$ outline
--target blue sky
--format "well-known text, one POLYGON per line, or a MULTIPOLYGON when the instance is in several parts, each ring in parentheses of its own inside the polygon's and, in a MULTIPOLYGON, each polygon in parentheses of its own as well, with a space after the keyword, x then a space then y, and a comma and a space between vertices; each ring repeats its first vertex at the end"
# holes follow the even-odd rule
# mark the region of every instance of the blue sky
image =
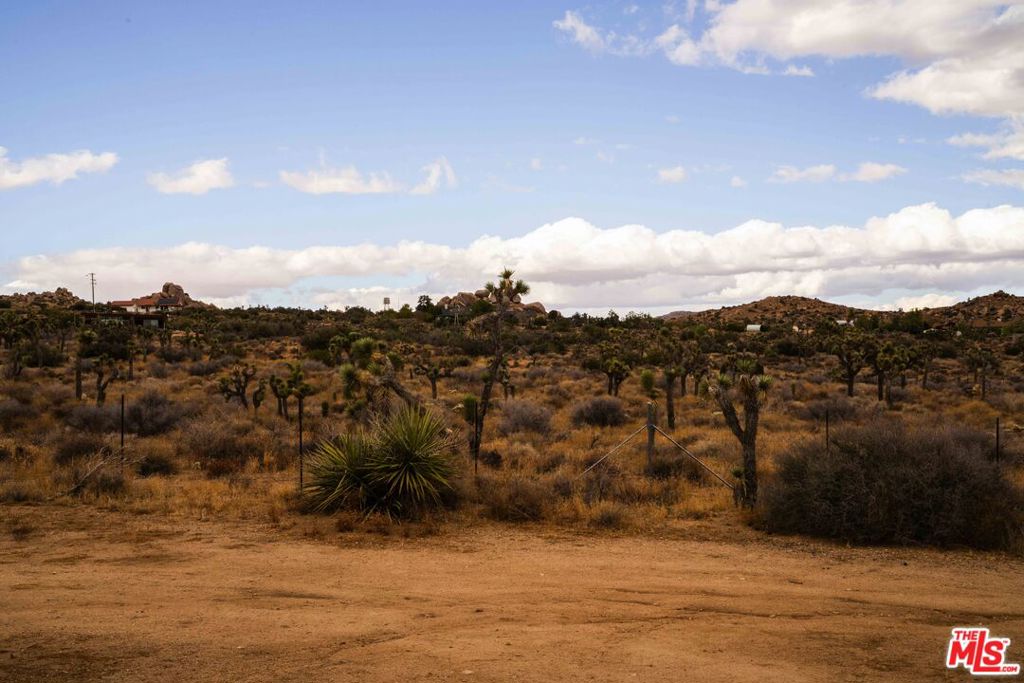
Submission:
MULTIPOLYGON (((238 251, 257 245, 288 253, 314 246, 393 245, 408 239, 463 250, 484 234, 512 240, 574 216, 601 230, 640 224, 657 236, 674 230, 719 234, 754 219, 788 226, 864 226, 868 220, 931 202, 955 218, 971 210, 1020 205, 1024 181, 1015 181, 1023 151, 982 159, 999 142, 970 146, 949 142, 967 133, 1014 141, 1024 108, 1019 92, 980 91, 964 105, 962 82, 946 106, 909 92, 881 99, 869 93, 899 71, 915 74, 954 59, 996 60, 1016 69, 1021 47, 990 55, 992 25, 1022 39, 1019 4, 979 2, 970 13, 955 8, 905 32, 956 32, 949 55, 915 35, 873 37, 837 17, 816 17, 840 34, 826 45, 782 43, 771 27, 814 8, 814 3, 742 0, 732 13, 714 3, 594 3, 581 6, 547 2, 205 3, 32 2, 0 5, 0 144, 10 165, 78 151, 116 154, 116 163, 57 183, 43 175, 0 186, 0 275, 9 290, 65 284, 82 293, 82 250, 98 250, 95 269, 110 298, 152 291, 168 278, 225 303, 276 301, 345 305, 393 288, 399 296, 468 285, 487 271, 487 264, 373 265, 361 269, 320 267, 285 278, 210 278, 208 262, 169 252, 167 276, 144 266, 187 241, 238 251), (335 174, 349 166, 362 181, 377 173, 387 192, 310 194, 285 183, 281 172, 335 174), (174 175, 203 160, 224 160, 206 192, 161 192, 153 174, 174 175), (667 31, 673 26, 703 46, 689 64, 669 51, 667 31), (732 51, 730 28, 764 20, 762 36, 732 51), (451 178, 411 194, 442 159, 451 178), (868 182, 856 178, 865 161, 890 170, 868 182), (813 76, 780 76, 787 67, 813 72, 813 76)), ((581 309, 695 307, 773 291, 736 287, 736 269, 708 275, 727 279, 690 287, 691 269, 666 265, 665 280, 679 283, 679 296, 652 293, 650 279, 633 270, 618 272, 602 263, 571 268, 573 278, 526 272, 561 306, 581 309), (637 294, 607 300, 596 293, 616 282, 637 294)), ((979 283, 976 272, 958 279, 902 278, 893 287, 826 284, 835 277, 793 279, 796 292, 890 304, 911 295, 935 297, 1015 285, 1010 266, 979 283)), ((497 257, 528 265, 528 257, 503 243, 497 257)), ((1006 228, 1016 236, 1024 229, 1014 215, 1006 228)), ((864 23, 879 20, 865 0, 864 23)), ((945 263, 933 249, 929 266, 945 263)))

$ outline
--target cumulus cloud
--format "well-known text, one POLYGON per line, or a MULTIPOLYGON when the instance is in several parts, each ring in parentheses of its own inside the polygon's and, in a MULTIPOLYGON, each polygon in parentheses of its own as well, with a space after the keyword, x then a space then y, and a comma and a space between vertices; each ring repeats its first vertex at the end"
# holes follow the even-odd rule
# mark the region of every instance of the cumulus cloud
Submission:
POLYGON ((869 220, 863 226, 790 226, 754 219, 716 234, 680 229, 659 233, 641 225, 601 228, 579 218, 566 218, 515 237, 485 235, 462 247, 408 240, 392 245, 313 246, 299 249, 239 248, 193 242, 168 248, 127 248, 93 249, 22 258, 9 265, 8 290, 52 289, 57 286, 79 287, 81 272, 97 271, 110 298, 133 296, 167 280, 182 282, 196 296, 236 302, 269 291, 299 291, 309 279, 340 278, 338 289, 292 300, 304 306, 350 302, 379 306, 380 296, 440 295, 477 288, 507 265, 532 284, 534 297, 556 308, 605 310, 609 307, 643 309, 735 303, 775 294, 796 294, 826 298, 860 296, 891 304, 884 293, 897 290, 899 298, 921 293, 1019 287, 1024 261, 1024 208, 1008 206, 972 210, 957 216, 933 204, 922 204, 869 220), (386 287, 387 280, 420 279, 419 286, 386 287), (362 283, 371 276, 382 283, 368 290, 362 283), (362 287, 345 287, 345 278, 359 278, 362 287))
POLYGON ((169 174, 161 172, 148 174, 147 182, 161 193, 168 194, 178 194, 182 193, 197 195, 204 194, 214 189, 228 188, 234 186, 234 180, 228 168, 228 162, 226 158, 198 161, 175 173, 169 174))
POLYGON ((936 113, 963 113, 1000 117, 1024 114, 1024 50, 1020 49, 1024 27, 1024 4, 1002 0, 860 0, 856 2, 822 2, 818 0, 737 0, 731 3, 705 2, 702 7, 704 22, 692 22, 697 3, 688 4, 684 25, 675 23, 646 38, 627 33, 628 40, 586 22, 577 12, 570 12, 554 25, 572 36, 573 41, 591 51, 636 56, 659 50, 670 62, 684 66, 723 65, 748 73, 813 76, 811 68, 790 61, 815 57, 834 59, 874 56, 895 57, 907 66, 867 90, 872 97, 916 104, 936 113), (771 68, 772 62, 786 65, 780 69, 771 68), (703 26, 703 31, 690 31, 693 25, 703 26))
POLYGON ((735 174, 730 180, 730 186, 734 188, 742 188, 746 187, 748 183, 741 177, 735 174))
POLYGON ((674 184, 683 182, 688 179, 688 174, 686 170, 682 165, 659 169, 657 173, 658 182, 665 184, 674 184))
POLYGON ((60 185, 66 181, 76 179, 80 173, 91 173, 106 172, 118 162, 117 154, 110 152, 96 154, 88 150, 81 150, 68 153, 54 153, 39 157, 26 158, 19 162, 10 159, 6 148, 0 146, 0 191, 29 186, 44 182, 49 182, 54 185, 60 185))
POLYGON ((1008 186, 1024 190, 1024 169, 1004 169, 1000 170, 986 169, 984 170, 977 170, 965 174, 961 177, 967 182, 984 185, 1008 186))

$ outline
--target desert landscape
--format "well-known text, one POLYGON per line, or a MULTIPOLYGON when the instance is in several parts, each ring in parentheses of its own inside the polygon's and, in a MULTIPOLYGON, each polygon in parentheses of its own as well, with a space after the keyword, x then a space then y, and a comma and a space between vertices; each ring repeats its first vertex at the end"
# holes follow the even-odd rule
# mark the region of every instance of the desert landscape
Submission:
POLYGON ((791 297, 684 315, 566 316, 523 301, 527 287, 506 272, 487 288, 395 311, 217 310, 166 284, 161 294, 182 304, 171 313, 130 313, 121 305, 93 306, 64 291, 0 298, 6 356, 0 392, 4 611, 1 667, 5 680, 160 680, 169 669, 199 680, 276 678, 303 681, 313 672, 363 680, 410 678, 509 680, 668 678, 683 668, 710 680, 882 680, 898 675, 919 678, 946 645, 950 625, 984 623, 1013 639, 1024 636, 1022 526, 1024 396, 1020 376, 1024 299, 1000 292, 938 310, 874 313, 791 297), (299 488, 300 410, 303 482, 299 488))
POLYGON ((0 5, 0 683, 524 681, 786 682, 1020 680, 1024 638, 1024 0, 653 0, 421 2, 34 0, 0 5))

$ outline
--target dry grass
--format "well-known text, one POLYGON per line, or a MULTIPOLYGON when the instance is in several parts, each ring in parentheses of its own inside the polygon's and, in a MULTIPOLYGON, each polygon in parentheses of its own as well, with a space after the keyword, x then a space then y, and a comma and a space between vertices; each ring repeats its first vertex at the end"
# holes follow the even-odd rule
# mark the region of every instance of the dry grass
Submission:
MULTIPOLYGON (((627 421, 618 427, 594 427, 575 423, 572 410, 582 401, 604 395, 604 377, 582 371, 567 358, 550 355, 511 367, 519 401, 541 409, 502 424, 501 399, 487 424, 483 449, 487 457, 476 475, 468 458, 462 461, 457 503, 440 515, 448 524, 464 524, 486 516, 518 523, 548 523, 583 529, 649 532, 679 523, 734 518, 731 491, 687 461, 659 436, 655 468, 647 469, 643 433, 589 473, 583 472, 644 422, 648 397, 642 394, 635 375, 624 383, 620 394, 627 421)), ((112 384, 108 404, 116 406, 123 391, 129 405, 157 393, 171 403, 160 411, 182 410, 181 419, 166 420, 166 431, 150 436, 127 435, 126 458, 135 464, 123 471, 121 486, 112 478, 60 503, 98 505, 131 512, 197 519, 221 518, 254 520, 315 535, 370 529, 382 523, 340 516, 325 525, 298 511, 295 404, 291 403, 292 422, 278 416, 271 396, 256 415, 235 403, 225 404, 216 387, 217 374, 189 374, 193 362, 170 363, 153 360, 137 365, 135 382, 112 384), (147 458, 170 464, 171 475, 137 471, 137 463, 147 458)), ((0 502, 42 502, 66 490, 92 454, 86 446, 78 455, 55 462, 54 456, 77 437, 67 424, 76 407, 71 371, 26 370, 22 379, 0 383, 0 404, 9 407, 11 426, 0 439, 0 502)), ((761 472, 771 475, 775 460, 804 437, 824 438, 820 407, 846 401, 844 387, 828 379, 831 365, 824 356, 802 363, 767 370, 778 378, 761 423, 759 446, 761 472)), ((896 408, 906 416, 941 414, 949 419, 987 430, 998 415, 1006 426, 1024 425, 1024 402, 1008 380, 995 383, 985 403, 962 388, 956 364, 941 362, 933 373, 935 389, 923 390, 912 380, 896 408)), ((728 482, 739 462, 739 445, 711 405, 691 395, 676 400, 676 427, 672 436, 728 482)), ((306 442, 352 427, 339 413, 321 418, 320 403, 340 404, 341 385, 333 369, 306 362, 306 378, 317 390, 307 401, 306 442)), ((439 382, 439 399, 431 401, 427 382, 405 381, 410 390, 445 414, 465 445, 465 426, 456 409, 463 394, 478 390, 479 362, 439 382)), ((249 350, 261 377, 284 374, 283 361, 300 357, 299 345, 289 340, 250 345, 249 350)), ((872 383, 858 383, 856 396, 841 408, 854 422, 886 409, 875 401, 872 383)), ((1019 457, 1009 469, 1010 480, 1024 489, 1024 467, 1019 457)), ((1024 452, 1024 437, 1007 432, 1007 448, 1024 452)), ((109 448, 119 448, 116 432, 97 436, 109 448)), ((658 393, 659 414, 664 410, 664 396, 658 393)))

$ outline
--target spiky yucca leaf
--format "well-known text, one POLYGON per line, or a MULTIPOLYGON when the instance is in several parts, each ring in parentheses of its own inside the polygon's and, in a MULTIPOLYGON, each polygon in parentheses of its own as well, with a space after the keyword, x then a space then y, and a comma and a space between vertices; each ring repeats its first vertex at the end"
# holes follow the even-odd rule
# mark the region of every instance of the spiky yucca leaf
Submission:
POLYGON ((452 440, 444 420, 435 414, 410 407, 404 407, 373 425, 374 453, 368 474, 383 511, 389 514, 407 515, 426 506, 439 503, 441 492, 449 488, 454 467, 450 457, 452 440))
POLYGON ((349 504, 363 508, 372 505, 372 490, 368 483, 368 468, 373 455, 373 444, 362 431, 320 442, 310 453, 308 463, 309 480, 304 489, 313 510, 319 512, 332 512, 349 504))

